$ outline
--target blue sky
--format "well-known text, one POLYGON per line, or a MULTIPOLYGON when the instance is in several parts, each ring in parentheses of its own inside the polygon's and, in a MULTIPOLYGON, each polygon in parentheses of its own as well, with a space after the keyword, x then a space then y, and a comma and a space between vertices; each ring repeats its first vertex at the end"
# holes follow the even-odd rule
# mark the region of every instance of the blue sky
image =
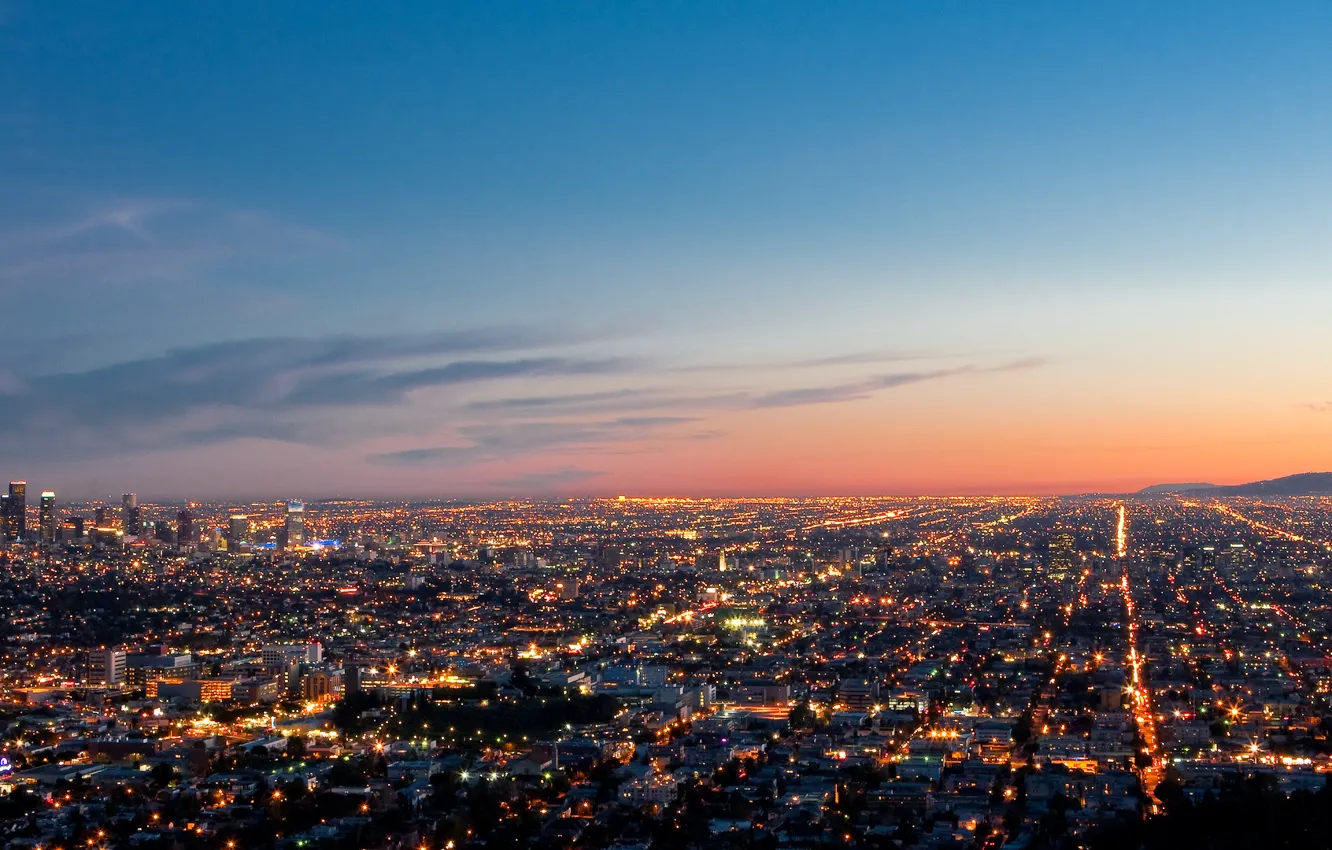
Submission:
POLYGON ((592 492, 891 492, 1111 487, 1163 477, 1261 477, 1329 465, 1325 328, 1332 126, 1332 6, 1322 3, 175 3, 89 4, 0 0, 0 283, 12 356, 0 368, 1 464, 8 474, 77 494, 131 489, 164 495, 365 494, 484 495, 544 487, 592 492), (1082 433, 1115 422, 1087 451, 1049 458, 1049 422, 1082 433), (796 465, 783 463, 791 443, 823 446, 796 465), (910 458, 882 454, 883 430, 910 458), (958 467, 959 446, 984 455, 958 467))

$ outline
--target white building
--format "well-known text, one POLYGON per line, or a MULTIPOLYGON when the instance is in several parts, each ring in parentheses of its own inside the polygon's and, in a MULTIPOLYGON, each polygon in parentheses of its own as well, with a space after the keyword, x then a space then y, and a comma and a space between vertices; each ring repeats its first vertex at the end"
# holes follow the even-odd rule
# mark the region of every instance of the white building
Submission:
POLYGON ((92 685, 116 686, 124 682, 127 660, 127 654, 124 650, 106 649, 99 649, 90 651, 87 672, 87 684, 92 685))

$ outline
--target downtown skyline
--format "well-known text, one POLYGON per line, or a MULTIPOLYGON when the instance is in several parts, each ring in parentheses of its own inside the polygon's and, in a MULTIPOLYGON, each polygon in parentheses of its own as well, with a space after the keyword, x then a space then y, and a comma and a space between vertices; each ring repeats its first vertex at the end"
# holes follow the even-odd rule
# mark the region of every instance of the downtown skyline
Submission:
POLYGON ((913 3, 873 9, 769 3, 760 18, 744 7, 552 4, 332 9, 305 3, 204 10, 150 2, 105 12, 15 1, 0 4, 0 193, 0 277, 9 353, 0 364, 0 472, 75 500, 137 491, 146 499, 680 495, 978 494, 1124 492, 1167 481, 1233 483, 1332 468, 1327 228, 1332 120, 1319 108, 1332 84, 1328 6, 1290 3, 1278 15, 1256 4, 1030 4, 969 10, 913 3))

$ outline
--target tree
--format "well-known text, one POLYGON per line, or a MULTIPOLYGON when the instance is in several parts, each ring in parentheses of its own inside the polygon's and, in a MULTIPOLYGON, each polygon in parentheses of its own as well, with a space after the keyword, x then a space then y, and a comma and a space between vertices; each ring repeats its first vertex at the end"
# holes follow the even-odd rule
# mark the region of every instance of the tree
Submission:
POLYGON ((1033 733, 1033 727, 1032 718, 1029 710, 1024 710, 1014 725, 1011 734, 1012 740, 1020 747, 1024 746, 1031 738, 1033 733))
POLYGON ((810 706, 807 700, 801 703, 791 710, 788 719, 788 725, 793 730, 807 729, 813 727, 817 719, 817 715, 810 706))
POLYGON ((1180 782, 1176 777, 1171 775, 1172 768, 1156 787, 1154 795, 1163 805, 1164 811, 1169 814, 1183 808, 1187 805, 1187 798, 1180 782))
POLYGON ((154 782, 163 787, 166 787, 178 778, 178 773, 172 765, 164 762, 159 762, 153 766, 150 772, 150 776, 154 782))

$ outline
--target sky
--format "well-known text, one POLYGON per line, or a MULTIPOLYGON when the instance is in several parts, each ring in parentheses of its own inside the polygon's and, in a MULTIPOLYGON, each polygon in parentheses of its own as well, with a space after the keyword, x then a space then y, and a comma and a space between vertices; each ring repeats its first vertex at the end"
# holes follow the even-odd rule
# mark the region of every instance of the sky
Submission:
POLYGON ((273 2, 0 0, 0 473, 79 499, 135 491, 145 498, 505 497, 587 495, 825 495, 1121 492, 1164 481, 1237 482, 1332 467, 1332 50, 1332 5, 1324 2, 637 2, 273 2))

